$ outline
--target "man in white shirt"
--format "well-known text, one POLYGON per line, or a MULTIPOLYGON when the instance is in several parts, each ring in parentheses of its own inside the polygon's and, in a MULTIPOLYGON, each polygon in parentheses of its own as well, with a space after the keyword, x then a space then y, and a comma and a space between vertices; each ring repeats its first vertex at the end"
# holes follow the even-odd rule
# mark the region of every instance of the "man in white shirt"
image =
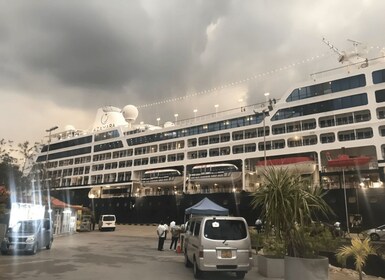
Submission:
POLYGON ((161 222, 158 227, 157 229, 158 241, 158 249, 159 251, 163 251, 164 241, 166 237, 166 228, 164 226, 163 222, 161 222))

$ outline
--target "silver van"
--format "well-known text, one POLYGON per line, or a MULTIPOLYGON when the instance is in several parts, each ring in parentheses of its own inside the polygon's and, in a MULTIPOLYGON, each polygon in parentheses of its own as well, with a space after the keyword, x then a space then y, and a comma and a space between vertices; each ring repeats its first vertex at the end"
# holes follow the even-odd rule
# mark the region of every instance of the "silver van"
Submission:
POLYGON ((37 220, 26 220, 17 222, 16 225, 8 229, 2 242, 0 250, 2 255, 6 255, 11 251, 20 252, 24 252, 32 254, 36 254, 37 251, 42 248, 50 249, 52 245, 53 241, 53 234, 52 223, 50 219, 41 219, 37 220))
POLYGON ((238 279, 243 279, 246 273, 252 268, 253 262, 250 237, 247 224, 244 218, 239 217, 219 216, 191 217, 185 234, 184 247, 185 267, 193 266, 194 277, 198 279, 201 278, 204 271, 224 271, 235 272, 238 279))

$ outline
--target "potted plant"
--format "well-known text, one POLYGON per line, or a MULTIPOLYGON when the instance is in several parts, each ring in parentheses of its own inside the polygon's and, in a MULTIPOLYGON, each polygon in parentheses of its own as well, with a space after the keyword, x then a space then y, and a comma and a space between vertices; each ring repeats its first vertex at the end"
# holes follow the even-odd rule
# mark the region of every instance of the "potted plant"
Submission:
POLYGON ((338 249, 336 255, 337 259, 341 264, 346 265, 346 261, 348 257, 353 257, 355 265, 356 271, 358 272, 359 278, 361 280, 363 279, 363 267, 365 266, 367 258, 371 254, 375 254, 375 250, 371 243, 369 238, 362 240, 358 238, 352 238, 350 246, 344 245, 338 249))
POLYGON ((284 258, 286 250, 285 245, 282 239, 277 238, 273 235, 265 235, 262 240, 262 244, 263 248, 262 253, 257 255, 257 260, 259 273, 263 276, 270 278, 284 278, 284 258))
POLYGON ((262 208, 262 216, 265 223, 265 232, 274 236, 275 240, 283 242, 285 249, 285 279, 314 279, 314 275, 323 275, 315 279, 328 279, 328 259, 319 257, 318 252, 318 247, 314 245, 314 240, 315 235, 311 235, 314 222, 318 220, 320 214, 325 216, 332 211, 323 198, 322 188, 316 186, 312 186, 309 181, 305 180, 298 174, 291 173, 288 169, 271 167, 267 167, 264 172, 262 185, 253 193, 252 204, 253 208, 262 208), (306 268, 308 264, 311 268, 306 268))

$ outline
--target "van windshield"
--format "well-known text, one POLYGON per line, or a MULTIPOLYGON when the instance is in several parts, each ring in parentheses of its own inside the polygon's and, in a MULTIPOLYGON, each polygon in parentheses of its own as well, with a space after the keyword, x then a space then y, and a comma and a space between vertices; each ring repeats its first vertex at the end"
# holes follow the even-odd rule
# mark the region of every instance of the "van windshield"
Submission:
POLYGON ((204 236, 207 238, 217 240, 238 240, 243 239, 247 237, 247 230, 244 222, 240 220, 225 220, 211 219, 206 221, 204 231, 204 236))
POLYGON ((12 232, 21 233, 33 233, 37 230, 40 223, 39 221, 35 221, 31 220, 32 221, 23 221, 19 222, 13 227, 12 228, 12 232))
POLYGON ((115 216, 111 216, 113 215, 109 216, 103 216, 103 221, 115 221, 115 216))

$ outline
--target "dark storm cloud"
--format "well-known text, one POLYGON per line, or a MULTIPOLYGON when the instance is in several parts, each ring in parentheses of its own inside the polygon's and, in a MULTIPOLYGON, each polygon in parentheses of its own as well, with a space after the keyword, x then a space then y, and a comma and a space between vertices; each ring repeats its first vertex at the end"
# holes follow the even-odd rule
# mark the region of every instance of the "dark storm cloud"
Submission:
MULTIPOLYGON (((115 95, 117 99, 120 94, 140 94, 140 98, 145 101, 160 95, 174 95, 183 93, 192 81, 190 77, 198 73, 201 66, 197 60, 206 47, 207 41, 206 29, 209 24, 217 21, 226 10, 226 1, 202 1, 194 2, 170 1, 147 3, 149 9, 145 9, 140 1, 35 1, 14 6, 11 10, 14 16, 7 19, 7 29, 2 33, 12 34, 11 42, 13 50, 11 54, 19 66, 19 77, 26 72, 30 72, 37 76, 42 75, 54 80, 62 87, 84 89, 84 98, 89 100, 89 95, 104 94, 115 95)), ((55 98, 55 92, 49 92, 51 98, 55 98)))
MULTIPOLYGON (((351 45, 346 39, 350 38, 372 45, 385 45, 380 30, 385 24, 381 13, 385 8, 385 1, 375 0, 330 1, 326 0, 315 1, 301 0, 286 1, 270 0, 110 0, 67 0, 61 1, 45 0, 13 1, 0 0, 0 90, 2 104, 7 104, 7 109, 0 112, 7 119, 13 107, 30 114, 29 130, 34 131, 57 124, 68 123, 79 127, 80 117, 84 128, 92 121, 95 110, 100 106, 113 105, 121 108, 127 104, 140 105, 140 121, 153 122, 158 116, 165 120, 173 120, 174 113, 179 113, 179 119, 191 117, 193 108, 197 108, 201 114, 214 111, 214 104, 219 104, 221 109, 237 106, 238 100, 243 99, 249 104, 265 100, 263 93, 268 91, 273 98, 278 98, 296 82, 308 78, 310 73, 320 70, 320 61, 316 60, 272 74, 252 79, 240 84, 242 88, 230 87, 201 94, 196 98, 182 98, 207 90, 229 84, 305 60, 310 57, 327 52, 334 61, 335 54, 321 42, 324 36, 342 50, 351 45), (41 111, 57 115, 47 119, 47 124, 42 124, 41 111)), ((26 124, 19 116, 14 116, 12 125, 22 127, 26 124)))

